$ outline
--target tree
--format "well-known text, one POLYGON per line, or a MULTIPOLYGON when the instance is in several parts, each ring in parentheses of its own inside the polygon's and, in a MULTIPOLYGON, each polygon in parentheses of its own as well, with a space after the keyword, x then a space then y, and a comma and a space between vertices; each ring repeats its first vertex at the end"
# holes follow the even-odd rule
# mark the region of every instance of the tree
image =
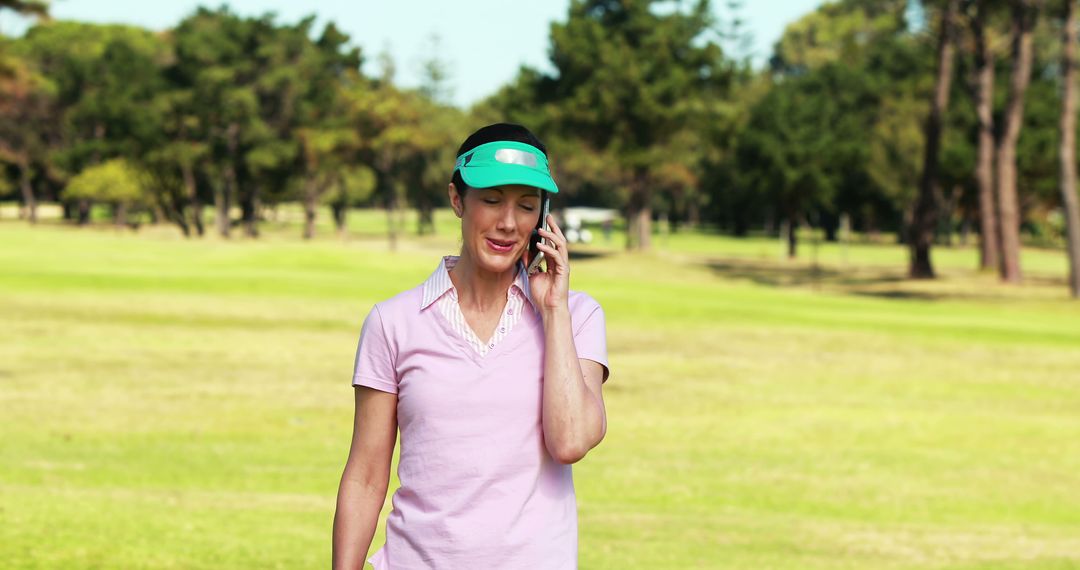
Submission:
POLYGON ((812 70, 827 64, 843 60, 849 61, 862 59, 870 47, 884 38, 892 37, 907 30, 907 22, 904 15, 908 3, 903 0, 842 0, 824 4, 816 10, 789 24, 775 46, 770 66, 774 71, 801 72, 812 70))
POLYGON ((432 34, 428 39, 427 53, 429 54, 421 63, 421 79, 419 90, 421 94, 434 103, 444 105, 449 105, 452 97, 450 62, 444 60, 441 55, 443 51, 441 37, 437 34, 432 34))
POLYGON ((353 114, 357 129, 363 141, 362 156, 372 165, 377 176, 377 187, 387 214, 389 246, 395 250, 401 223, 398 214, 407 195, 427 200, 429 209, 435 199, 442 200, 445 194, 438 194, 439 189, 445 190, 453 160, 455 134, 445 129, 445 121, 439 121, 437 107, 419 91, 399 90, 389 82, 386 74, 374 89, 357 91, 353 98, 353 114))
POLYGON ((206 159, 209 148, 207 144, 199 139, 199 118, 197 109, 193 108, 194 92, 190 86, 173 85, 169 90, 162 94, 156 105, 160 109, 164 133, 167 141, 144 158, 157 190, 155 197, 168 218, 178 225, 185 236, 191 236, 192 226, 197 236, 201 237, 206 233, 202 215, 203 201, 197 181, 199 166, 206 159))
POLYGON ((930 105, 922 93, 898 89, 896 93, 884 99, 877 111, 878 116, 870 131, 869 155, 866 167, 873 186, 855 196, 846 197, 844 207, 866 219, 861 220, 864 230, 872 232, 877 229, 875 223, 882 218, 885 210, 910 212, 918 194, 923 159, 926 153, 925 144, 925 121, 928 115, 930 105))
POLYGON ((167 72, 175 85, 191 88, 190 108, 195 117, 189 122, 197 133, 195 138, 207 147, 199 167, 212 190, 215 210, 216 231, 223 237, 230 238, 231 228, 230 211, 239 196, 240 172, 245 157, 246 143, 253 137, 260 138, 267 129, 260 116, 259 99, 253 85, 257 75, 252 49, 257 47, 257 24, 252 20, 239 17, 224 7, 217 10, 201 8, 181 22, 172 33, 177 58, 167 72))
POLYGON ((347 213, 349 208, 367 200, 375 189, 376 183, 376 177, 374 171, 366 165, 354 165, 343 167, 334 173, 327 185, 323 199, 331 208, 335 225, 340 237, 344 239, 347 235, 347 213))
POLYGON ((348 151, 358 144, 357 134, 354 130, 346 128, 298 128, 295 134, 300 141, 304 163, 302 190, 302 201, 305 213, 305 223, 303 231, 303 239, 311 239, 314 235, 314 225, 316 217, 316 207, 321 202, 323 194, 333 185, 342 183, 342 174, 346 168, 348 151))
POLYGON ((422 108, 429 140, 425 151, 418 156, 422 163, 417 167, 421 169, 413 182, 407 185, 407 198, 418 210, 417 234, 434 233, 434 209, 436 205, 446 203, 446 187, 450 177, 449 167, 454 163, 457 146, 465 131, 465 115, 450 103, 452 91, 448 83, 451 76, 450 63, 439 57, 441 40, 436 34, 430 38, 430 55, 422 64, 423 71, 418 92, 422 97, 416 101, 422 108))
POLYGON ((739 166, 740 185, 770 200, 776 216, 786 226, 789 258, 796 256, 798 229, 811 215, 829 211, 838 192, 865 186, 869 182, 866 171, 869 149, 866 111, 878 107, 877 95, 868 89, 859 71, 834 62, 801 76, 787 77, 775 85, 750 111, 749 121, 736 142, 736 161, 739 166))
POLYGON ((552 24, 550 55, 555 75, 538 77, 535 87, 540 102, 550 113, 551 131, 541 134, 579 139, 586 146, 613 158, 621 171, 620 181, 627 184, 628 247, 649 249, 658 159, 681 131, 696 123, 697 102, 707 95, 724 92, 730 84, 731 70, 715 40, 711 2, 698 0, 688 6, 679 2, 599 0, 576 0, 571 3, 566 23, 552 24))
POLYGON ((925 128, 925 150, 919 194, 914 209, 914 216, 911 228, 909 276, 913 278, 934 278, 934 273, 930 255, 930 251, 937 225, 937 205, 940 188, 938 177, 938 166, 943 120, 942 115, 947 109, 952 77, 955 21, 959 7, 959 0, 948 0, 941 12, 941 28, 937 56, 937 74, 931 107, 925 128))
POLYGON ((1011 69, 1007 104, 1003 116, 1003 129, 996 148, 997 170, 997 193, 1000 224, 1001 248, 1000 272, 1002 280, 1008 283, 1017 283, 1021 282, 1020 251, 1020 217, 1017 187, 1017 169, 1016 150, 1022 125, 1024 96, 1030 81, 1033 54, 1032 33, 1035 24, 1039 0, 1013 0, 1012 27, 1011 69))
MULTIPOLYGON (((149 151, 161 144, 162 132, 159 108, 154 104, 166 85, 159 69, 169 57, 168 46, 152 32, 131 26, 99 25, 60 21, 36 25, 12 45, 12 52, 30 62, 37 71, 51 80, 55 87, 55 113, 52 121, 57 132, 55 144, 50 146, 48 176, 58 186, 86 167, 116 157, 138 162, 149 151)), ((82 199, 78 203, 78 220, 84 224, 89 217, 88 202, 82 199)))
MULTIPOLYGON (((360 148, 360 133, 354 128, 348 115, 349 104, 348 89, 366 89, 367 81, 360 81, 359 70, 361 59, 358 48, 346 50, 349 38, 330 23, 316 42, 307 44, 300 53, 296 65, 301 81, 297 87, 296 125, 292 134, 301 145, 302 197, 305 208, 304 239, 310 239, 314 234, 314 224, 317 206, 324 201, 323 195, 333 187, 345 184, 347 180, 358 181, 356 171, 350 172, 350 163, 360 148)), ((344 212, 335 215, 340 233, 344 228, 344 212)), ((339 188, 339 193, 347 191, 339 188)))
MULTIPOLYGON (((823 156, 808 158, 822 162, 823 187, 833 188, 795 217, 800 222, 805 218, 818 218, 827 238, 834 237, 842 216, 851 216, 853 227, 875 235, 879 230, 896 228, 900 241, 909 242, 914 200, 918 188, 919 158, 925 153, 925 135, 917 126, 926 119, 932 94, 934 52, 921 34, 910 31, 906 18, 906 1, 843 0, 825 5, 788 26, 769 63, 773 89, 795 89, 802 92, 800 105, 816 105, 827 118, 814 127, 813 139, 826 140, 823 156)), ((739 171, 765 173, 769 168, 739 158, 734 167, 739 171)), ((804 143, 804 138, 788 139, 781 137, 774 142, 779 149, 804 143)), ((942 153, 955 154, 955 139, 944 138, 942 153)), ((772 227, 774 219, 785 215, 764 210, 767 229, 772 227)), ((820 118, 808 113, 804 119, 811 125, 820 118)), ((749 196, 739 203, 753 203, 754 192, 747 190, 749 196)))
POLYGON ((1000 263, 1000 244, 999 225, 997 217, 994 177, 994 129, 993 106, 994 80, 994 60, 988 36, 987 25, 990 0, 976 0, 970 22, 973 39, 974 78, 971 91, 975 103, 978 122, 977 144, 978 154, 975 176, 978 189, 980 240, 980 268, 997 270, 1000 263))
POLYGON ((1067 244, 1070 271, 1069 286, 1072 297, 1080 299, 1080 207, 1078 203, 1076 177, 1076 76, 1077 24, 1075 0, 1063 0, 1063 49, 1061 57, 1062 77, 1062 109, 1060 123, 1060 145, 1059 149, 1060 175, 1059 182, 1066 222, 1067 244))
POLYGON ((37 222, 37 201, 33 187, 36 164, 40 170, 48 161, 47 155, 50 143, 56 132, 55 86, 44 77, 32 71, 25 62, 13 59, 8 61, 8 75, 0 75, 0 161, 12 164, 18 171, 18 184, 23 202, 23 213, 31 224, 37 222))
MULTIPOLYGON (((173 34, 177 56, 169 74, 176 87, 191 93, 182 98, 175 128, 183 127, 188 146, 173 153, 182 171, 194 155, 199 157, 196 179, 208 182, 213 191, 219 234, 228 237, 232 223, 229 217, 232 206, 238 203, 245 234, 257 237, 257 224, 264 201, 298 197, 305 206, 305 235, 312 235, 320 194, 327 185, 326 169, 342 163, 341 155, 347 153, 349 120, 343 93, 362 80, 359 70, 362 60, 359 49, 348 47, 349 38, 330 22, 313 38, 314 16, 309 16, 292 25, 278 25, 271 13, 257 18, 241 18, 225 8, 214 10, 200 9, 179 24, 173 34)), ((185 171, 185 181, 193 179, 185 171)))
POLYGON ((113 159, 87 168, 69 181, 64 193, 69 198, 109 203, 113 206, 114 220, 117 225, 126 225, 126 213, 131 206, 142 204, 145 199, 145 185, 143 175, 137 168, 124 159, 113 159))
POLYGON ((47 19, 49 16, 49 2, 38 0, 0 0, 0 10, 8 9, 14 11, 19 14, 47 19))
MULTIPOLYGON (((39 0, 0 0, 0 14, 4 10, 10 10, 20 15, 34 17, 40 20, 49 20, 49 7, 47 2, 39 0)), ((0 78, 12 76, 15 72, 15 68, 17 61, 10 59, 4 54, 4 45, 0 45, 0 78)))

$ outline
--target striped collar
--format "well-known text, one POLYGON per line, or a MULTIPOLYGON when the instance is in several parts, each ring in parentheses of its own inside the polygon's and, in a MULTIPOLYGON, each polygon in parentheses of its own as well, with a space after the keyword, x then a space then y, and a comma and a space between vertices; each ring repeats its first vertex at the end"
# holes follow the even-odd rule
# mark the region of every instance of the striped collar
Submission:
MULTIPOLYGON (((437 267, 424 283, 422 301, 420 309, 424 310, 454 287, 449 275, 449 272, 457 263, 461 256, 444 256, 439 262, 437 267)), ((519 260, 516 265, 517 272, 511 285, 512 290, 515 286, 534 309, 536 308, 531 296, 528 278, 523 262, 519 260)))

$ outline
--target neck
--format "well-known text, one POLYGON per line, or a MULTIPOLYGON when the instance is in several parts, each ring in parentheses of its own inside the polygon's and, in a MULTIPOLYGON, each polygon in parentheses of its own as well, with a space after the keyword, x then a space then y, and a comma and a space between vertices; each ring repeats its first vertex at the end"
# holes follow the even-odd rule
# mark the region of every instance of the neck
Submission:
POLYGON ((507 300, 507 292, 516 275, 516 266, 502 273, 486 271, 478 267, 466 252, 462 252, 457 263, 449 273, 450 278, 457 292, 459 304, 474 309, 484 312, 491 310, 501 310, 507 300))

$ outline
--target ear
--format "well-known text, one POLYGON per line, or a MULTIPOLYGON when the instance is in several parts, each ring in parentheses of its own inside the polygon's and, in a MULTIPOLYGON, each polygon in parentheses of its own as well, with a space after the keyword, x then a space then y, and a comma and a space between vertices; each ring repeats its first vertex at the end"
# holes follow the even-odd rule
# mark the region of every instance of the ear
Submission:
POLYGON ((457 191, 455 184, 451 182, 448 186, 448 194, 451 205, 457 217, 461 218, 463 214, 463 205, 461 197, 457 191))

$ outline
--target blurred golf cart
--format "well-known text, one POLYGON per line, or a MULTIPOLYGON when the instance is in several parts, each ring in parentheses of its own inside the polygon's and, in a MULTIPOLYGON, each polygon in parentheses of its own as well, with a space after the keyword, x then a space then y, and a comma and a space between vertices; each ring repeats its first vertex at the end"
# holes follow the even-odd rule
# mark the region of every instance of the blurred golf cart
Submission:
POLYGON ((565 208, 562 212, 562 224, 563 232, 569 243, 590 243, 595 239, 594 232, 588 226, 599 229, 603 235, 606 242, 610 242, 612 230, 618 211, 614 209, 586 207, 565 208))

